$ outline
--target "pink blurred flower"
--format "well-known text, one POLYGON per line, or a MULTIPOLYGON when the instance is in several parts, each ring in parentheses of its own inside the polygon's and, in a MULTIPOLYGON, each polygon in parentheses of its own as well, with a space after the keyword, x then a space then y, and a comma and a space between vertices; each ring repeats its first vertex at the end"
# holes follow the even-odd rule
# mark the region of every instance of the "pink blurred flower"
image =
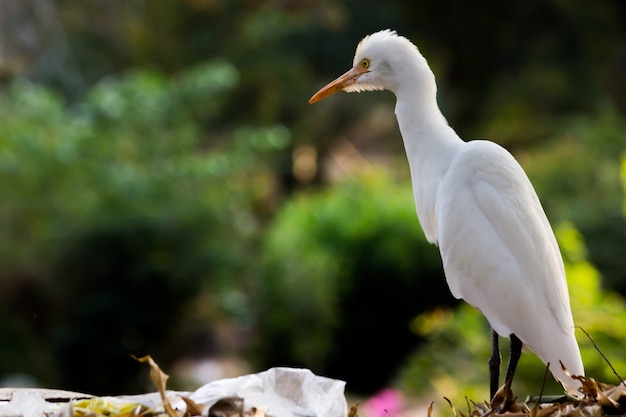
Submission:
POLYGON ((405 404, 405 400, 403 395, 400 391, 390 388, 386 388, 376 394, 365 402, 362 409, 365 415, 369 417, 395 417, 399 416, 405 404))

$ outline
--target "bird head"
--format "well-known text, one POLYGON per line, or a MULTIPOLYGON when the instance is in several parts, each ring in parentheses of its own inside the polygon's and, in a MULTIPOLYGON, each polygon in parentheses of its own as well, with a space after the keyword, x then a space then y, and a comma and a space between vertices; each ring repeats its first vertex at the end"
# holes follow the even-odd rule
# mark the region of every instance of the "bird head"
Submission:
POLYGON ((418 70, 425 67, 432 76, 425 60, 419 52, 416 46, 404 37, 397 35, 395 31, 383 30, 367 36, 358 44, 351 69, 322 88, 309 101, 310 105, 339 91, 354 92, 377 90, 389 90, 395 92, 398 88, 401 79, 408 74, 414 74, 422 71, 407 71, 411 64, 416 64, 418 70))

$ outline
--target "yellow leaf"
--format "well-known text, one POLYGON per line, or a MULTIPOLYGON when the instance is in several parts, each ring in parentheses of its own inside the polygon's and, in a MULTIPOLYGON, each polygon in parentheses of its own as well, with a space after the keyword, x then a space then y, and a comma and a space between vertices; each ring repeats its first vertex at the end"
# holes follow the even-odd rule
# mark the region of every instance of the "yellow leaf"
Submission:
POLYGON ((89 399, 77 401, 72 404, 74 415, 78 417, 90 415, 102 415, 119 417, 124 416, 136 416, 141 415, 149 409, 141 404, 133 403, 123 403, 106 400, 102 398, 97 397, 89 399))

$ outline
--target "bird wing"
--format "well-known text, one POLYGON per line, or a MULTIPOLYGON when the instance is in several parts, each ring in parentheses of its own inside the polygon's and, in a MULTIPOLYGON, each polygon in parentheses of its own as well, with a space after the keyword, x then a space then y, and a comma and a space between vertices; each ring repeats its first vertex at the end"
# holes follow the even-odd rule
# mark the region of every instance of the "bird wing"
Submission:
POLYGON ((562 260, 556 240, 535 191, 523 170, 508 152, 494 143, 485 141, 468 142, 451 164, 437 193, 436 210, 440 249, 449 286, 455 297, 462 298, 482 311, 496 332, 504 336, 514 333, 532 349, 543 336, 543 330, 559 330, 568 334, 573 334, 573 323, 562 260))

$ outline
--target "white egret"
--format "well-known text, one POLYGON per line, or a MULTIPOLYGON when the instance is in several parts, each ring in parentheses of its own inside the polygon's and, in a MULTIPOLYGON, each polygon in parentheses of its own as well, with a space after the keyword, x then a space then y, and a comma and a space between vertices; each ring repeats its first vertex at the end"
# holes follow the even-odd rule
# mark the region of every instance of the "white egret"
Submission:
POLYGON ((487 317, 492 329, 492 355, 489 360, 491 396, 498 387, 500 367, 498 335, 511 338, 511 353, 505 380, 512 380, 523 343, 548 366, 554 377, 571 393, 576 393, 581 383, 562 372, 561 362, 572 375, 584 375, 584 368, 575 336, 563 263, 554 234, 534 189, 522 168, 510 153, 497 144, 485 140, 463 141, 448 124, 437 104, 435 78, 424 57, 410 41, 390 30, 384 30, 365 37, 358 45, 351 69, 318 91, 308 102, 313 103, 339 91, 356 92, 371 90, 390 90, 397 97, 395 112, 409 162, 414 196, 418 218, 428 241, 439 246, 447 282, 452 294, 479 309, 487 317))

